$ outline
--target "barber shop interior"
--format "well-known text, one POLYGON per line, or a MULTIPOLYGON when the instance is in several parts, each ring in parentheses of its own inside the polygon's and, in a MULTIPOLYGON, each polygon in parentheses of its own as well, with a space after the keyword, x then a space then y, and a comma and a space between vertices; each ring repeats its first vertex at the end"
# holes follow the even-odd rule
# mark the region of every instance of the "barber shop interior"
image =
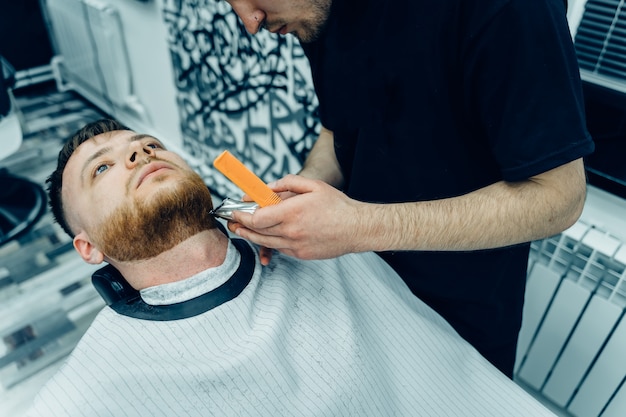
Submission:
MULTIPOLYGON (((227 150, 266 184, 300 172, 322 129, 321 119, 338 106, 320 104, 308 50, 289 30, 289 21, 274 29, 268 11, 254 31, 246 19, 242 1, 186 0, 25 0, 0 3, 0 373, 0 417, 51 415, 123 415, 112 409, 91 407, 87 396, 74 400, 85 413, 75 414, 66 406, 79 385, 110 405, 122 401, 106 388, 105 378, 88 366, 81 375, 76 357, 108 357, 97 349, 109 350, 107 328, 100 315, 116 316, 109 328, 137 319, 112 310, 113 299, 98 279, 108 257, 94 262, 80 251, 82 240, 68 235, 50 210, 49 178, 57 166, 64 143, 89 122, 110 118, 139 136, 144 152, 157 155, 164 150, 140 139, 146 134, 180 157, 204 180, 215 208, 233 198, 235 207, 266 207, 243 200, 248 192, 214 165, 216 158, 227 150), (59 403, 39 405, 35 413, 28 412, 42 391, 59 403), (84 338, 97 323, 99 330, 91 347, 84 338), (69 373, 54 377, 69 368, 81 377, 79 384, 69 373)), ((431 386, 428 372, 415 368, 418 381, 406 380, 392 369, 381 373, 395 382, 369 378, 363 369, 379 365, 353 365, 360 371, 350 384, 331 374, 336 384, 307 385, 308 378, 291 377, 278 402, 288 405, 315 395, 319 407, 285 408, 283 413, 255 384, 273 386, 245 368, 245 345, 265 342, 250 338, 249 343, 223 349, 215 373, 206 376, 205 392, 240 378, 247 390, 260 392, 249 400, 257 412, 248 413, 233 390, 230 400, 242 406, 230 408, 189 391, 183 406, 172 393, 188 389, 164 379, 167 395, 156 388, 129 401, 125 415, 153 415, 156 408, 168 415, 270 415, 336 416, 341 415, 407 415, 403 398, 423 396, 422 387, 431 387, 420 402, 433 408, 414 409, 414 416, 554 415, 564 417, 626 417, 626 14, 622 0, 568 0, 564 13, 580 78, 582 115, 595 149, 580 155, 584 162, 586 196, 579 217, 561 231, 530 242, 525 278, 512 377, 502 375, 437 314, 447 338, 432 338, 436 352, 450 351, 449 356, 428 358, 428 362, 445 367, 446 389, 431 386), (379 384, 389 405, 374 413, 365 405, 345 409, 320 406, 335 397, 354 406, 372 379, 379 384), (488 390, 494 406, 467 393, 488 390), (540 407, 546 414, 514 410, 523 407, 540 407), (506 404, 511 414, 494 411, 499 403, 506 404), (456 403, 457 412, 435 407, 456 403)), ((159 379, 157 354, 135 367, 102 359, 130 393, 145 380, 159 379)), ((310 354, 311 373, 344 366, 342 356, 331 358, 341 365, 324 366, 324 355, 310 354)), ((300 366, 291 351, 301 343, 284 341, 279 359, 300 366)), ((372 341, 380 334, 366 326, 343 333, 344 345, 365 331, 372 341)), ((374 357, 397 357, 397 350, 387 351, 384 343, 373 342, 365 347, 359 345, 361 360, 369 346, 381 346, 374 357)), ((119 195, 111 184, 96 190, 102 206, 119 195)), ((260 281, 271 282, 272 265, 290 257, 275 252, 260 281)), ((176 361, 202 384, 203 370, 182 362, 183 352, 176 361)), ((422 355, 421 339, 411 349, 397 348, 401 356, 422 355)), ((409 312, 423 320, 427 299, 409 312)), ((216 312, 234 302, 230 301, 177 324, 216 312)), ((320 288, 326 299, 345 297, 350 305, 359 302, 320 288)), ((196 344, 192 334, 178 348, 185 352, 196 344)), ((331 1, 328 33, 334 28, 335 3, 331 1)), ((531 0, 561 10, 556 0, 531 0)), ((114 163, 99 166, 96 173, 112 171, 114 163)), ((266 366, 258 375, 274 373, 270 360, 266 366)), ((275 316, 259 314, 263 326, 275 316)), ((354 198, 369 198, 355 187, 354 198)), ((294 330, 304 326, 294 314, 294 330)), ((63 188, 63 210, 70 192, 63 188)), ((227 221, 217 220, 226 234, 227 221)), ((159 338, 149 348, 159 350, 159 338)), ((442 261, 429 268, 446 268, 442 261)), ((232 336, 216 335, 220 342, 232 336)))

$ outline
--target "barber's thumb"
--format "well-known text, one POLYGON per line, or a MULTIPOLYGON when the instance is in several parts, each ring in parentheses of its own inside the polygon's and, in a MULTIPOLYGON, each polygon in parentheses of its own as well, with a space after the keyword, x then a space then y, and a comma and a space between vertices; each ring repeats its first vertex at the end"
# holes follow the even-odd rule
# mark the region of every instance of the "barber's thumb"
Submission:
POLYGON ((310 192, 312 188, 313 180, 295 175, 289 174, 284 177, 276 181, 271 182, 268 186, 274 191, 278 193, 286 192, 290 192, 296 194, 300 194, 310 192))

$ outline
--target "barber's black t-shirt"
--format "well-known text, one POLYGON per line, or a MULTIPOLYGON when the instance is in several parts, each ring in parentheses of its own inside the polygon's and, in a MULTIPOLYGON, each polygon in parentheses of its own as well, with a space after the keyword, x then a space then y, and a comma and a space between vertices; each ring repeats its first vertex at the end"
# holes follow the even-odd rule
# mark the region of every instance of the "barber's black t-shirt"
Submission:
MULTIPOLYGON (((562 0, 333 0, 331 16, 318 41, 303 45, 311 65, 323 125, 334 132, 336 154, 346 180, 345 192, 355 199, 371 202, 396 202, 434 200, 465 194, 501 180, 520 181, 591 153, 594 145, 586 130, 580 80, 562 0)), ((505 372, 510 375, 521 318, 529 243, 500 249, 469 252, 388 252, 380 254, 404 279, 413 292, 441 313, 462 335, 505 372)))

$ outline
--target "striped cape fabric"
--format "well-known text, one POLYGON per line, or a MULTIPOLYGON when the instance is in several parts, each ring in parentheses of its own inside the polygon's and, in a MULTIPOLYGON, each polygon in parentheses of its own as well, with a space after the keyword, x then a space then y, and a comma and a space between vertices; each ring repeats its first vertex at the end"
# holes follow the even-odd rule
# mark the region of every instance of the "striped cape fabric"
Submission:
MULTIPOLYGON (((38 395, 27 416, 186 416, 482 416, 502 416, 539 417, 553 414, 484 359, 435 312, 411 294, 398 275, 375 254, 366 253, 319 261, 302 261, 275 253, 270 266, 262 267, 257 258, 253 279, 238 297, 195 317, 171 321, 150 321, 121 316, 107 306, 102 310, 66 362, 38 395)), ((147 303, 164 304, 183 301, 214 288, 230 276, 236 268, 240 254, 230 245, 225 263, 184 281, 142 291, 142 296, 147 303)))

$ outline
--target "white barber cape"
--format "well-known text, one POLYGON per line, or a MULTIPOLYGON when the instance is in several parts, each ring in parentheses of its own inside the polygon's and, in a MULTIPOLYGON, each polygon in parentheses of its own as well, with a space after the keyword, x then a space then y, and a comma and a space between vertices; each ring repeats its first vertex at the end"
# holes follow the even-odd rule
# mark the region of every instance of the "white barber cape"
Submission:
MULTIPOLYGON (((261 267, 255 252, 253 277, 239 296, 205 312, 189 318, 167 321, 152 321, 122 316, 107 306, 102 310, 66 362, 39 394, 28 416, 264 416, 507 416, 534 417, 554 415, 485 360, 437 314, 412 294, 395 272, 373 253, 347 255, 336 259, 320 261, 301 261, 275 253, 269 267, 261 267)), ((190 300, 227 282, 239 265, 241 255, 230 242, 224 265, 203 272, 186 280, 142 290, 142 299, 149 304, 166 305, 190 300)))

